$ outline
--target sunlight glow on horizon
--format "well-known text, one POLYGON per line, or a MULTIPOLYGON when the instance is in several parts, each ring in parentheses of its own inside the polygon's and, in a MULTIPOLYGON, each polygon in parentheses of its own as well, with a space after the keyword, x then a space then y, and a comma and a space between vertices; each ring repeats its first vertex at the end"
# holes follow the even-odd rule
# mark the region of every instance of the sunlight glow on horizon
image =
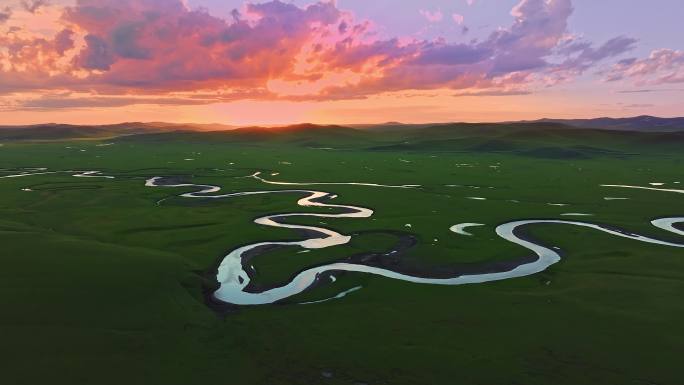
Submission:
MULTIPOLYGON (((221 124, 237 126, 250 126, 254 125, 275 126, 304 123, 323 124, 379 124, 389 122, 418 123, 473 122, 495 122, 552 118, 587 118, 603 116, 627 117, 654 113, 652 109, 645 111, 638 108, 626 109, 620 105, 599 106, 589 110, 582 104, 572 106, 563 101, 563 95, 538 95, 479 97, 452 97, 449 92, 446 96, 421 96, 389 97, 375 96, 367 100, 350 100, 330 102, 256 101, 249 100, 196 106, 173 106, 139 105, 108 108, 104 111, 91 108, 67 109, 50 112, 45 119, 38 119, 29 112, 11 114, 1 123, 18 125, 44 123, 100 124, 112 124, 126 122, 154 122, 212 124, 221 124), (541 109, 549 113, 539 113, 541 109)), ((668 114, 666 105, 662 111, 656 111, 655 115, 673 118, 677 114, 668 114)), ((670 108, 676 109, 676 101, 670 108)))
MULTIPOLYGON (((657 45, 651 33, 647 44, 638 29, 602 32, 597 40, 583 34, 582 28, 596 32, 595 20, 586 20, 591 3, 578 0, 509 0, 498 6, 476 2, 455 3, 444 0, 395 4, 396 16, 371 13, 371 6, 353 2, 255 0, 249 4, 236 0, 221 2, 213 0, 57 0, 30 10, 18 0, 10 0, 6 8, 0 7, 0 124, 47 123, 101 124, 128 121, 153 121, 247 125, 277 125, 307 122, 319 124, 368 124, 398 121, 407 123, 500 121, 560 118, 623 117, 641 115, 678 116, 684 109, 684 47, 657 45), (474 20, 496 20, 504 25, 475 26, 474 20), (391 17, 412 21, 398 30, 391 17)), ((662 6, 676 12, 684 5, 667 0, 662 6)), ((658 39, 670 41, 666 29, 660 28, 658 39)), ((651 8, 638 6, 638 11, 648 16, 651 8)))

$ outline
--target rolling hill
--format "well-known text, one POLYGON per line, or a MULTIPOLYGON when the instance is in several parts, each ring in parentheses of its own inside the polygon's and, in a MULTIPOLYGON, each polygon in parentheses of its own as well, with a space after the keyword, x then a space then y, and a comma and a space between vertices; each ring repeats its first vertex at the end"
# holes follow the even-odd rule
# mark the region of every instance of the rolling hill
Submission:
POLYGON ((645 152, 670 153, 680 151, 684 143, 684 129, 677 129, 681 123, 684 128, 684 118, 667 119, 648 117, 638 117, 629 119, 549 120, 529 122, 495 123, 448 123, 411 125, 392 122, 383 125, 354 126, 302 124, 278 127, 261 127, 257 126, 234 128, 229 126, 155 123, 127 123, 97 126, 52 124, 25 126, 0 126, 0 141, 11 142, 89 140, 112 140, 122 142, 231 143, 254 146, 263 145, 310 148, 362 149, 380 151, 423 152, 427 151, 456 152, 505 153, 530 157, 553 159, 579 159, 606 156, 623 156, 645 152))

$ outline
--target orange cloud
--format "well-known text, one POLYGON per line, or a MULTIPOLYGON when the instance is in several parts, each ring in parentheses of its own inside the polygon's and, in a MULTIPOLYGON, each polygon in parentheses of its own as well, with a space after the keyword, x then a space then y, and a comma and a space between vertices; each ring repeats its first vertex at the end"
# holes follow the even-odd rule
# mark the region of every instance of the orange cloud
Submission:
MULTIPOLYGON (((549 58, 560 53, 566 38, 567 22, 572 10, 570 0, 521 0, 512 12, 515 22, 507 29, 500 29, 481 42, 455 43, 441 39, 434 41, 395 38, 380 39, 375 36, 369 21, 357 21, 352 14, 338 9, 334 2, 320 2, 302 7, 276 0, 247 5, 242 13, 234 9, 229 19, 216 17, 203 10, 188 9, 181 0, 76 0, 75 6, 45 8, 40 0, 28 3, 26 9, 41 17, 52 15, 53 34, 36 33, 10 22, 14 16, 8 14, 4 34, 0 34, 0 96, 32 91, 40 96, 31 105, 71 106, 93 101, 93 106, 136 102, 136 96, 147 103, 157 96, 161 102, 188 100, 188 104, 207 103, 241 99, 332 100, 362 98, 383 93, 410 90, 452 89, 456 95, 526 93, 545 76, 573 76, 589 68, 596 61, 585 58, 598 52, 590 47, 565 51, 568 59, 559 64, 550 63, 549 58), (52 93, 65 90, 89 94, 72 103, 46 102, 52 93)), ((615 56, 628 49, 628 45, 613 45, 600 58, 615 56)))

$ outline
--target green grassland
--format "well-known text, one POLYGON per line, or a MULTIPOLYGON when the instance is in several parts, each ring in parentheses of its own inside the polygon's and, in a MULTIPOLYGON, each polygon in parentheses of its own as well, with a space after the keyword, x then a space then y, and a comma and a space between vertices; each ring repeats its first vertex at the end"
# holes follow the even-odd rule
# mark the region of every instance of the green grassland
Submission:
POLYGON ((264 285, 285 283, 299 270, 361 253, 390 250, 399 233, 411 233, 419 243, 402 257, 409 266, 436 267, 524 257, 529 251, 495 236, 494 226, 516 219, 546 218, 591 221, 674 242, 683 240, 649 225, 656 217, 684 215, 684 195, 665 192, 613 189, 600 184, 684 183, 684 136, 679 133, 629 133, 571 129, 551 123, 522 125, 459 125, 366 131, 337 127, 296 127, 280 131, 253 128, 228 132, 165 132, 107 138, 54 138, 40 142, 6 139, 0 150, 0 177, 22 167, 47 167, 51 170, 98 170, 117 179, 76 178, 67 173, 0 179, 0 293, 3 384, 55 384, 476 384, 480 385, 681 384, 680 363, 684 348, 684 250, 613 237, 593 230, 561 225, 534 225, 527 230, 532 238, 563 250, 563 261, 538 275, 486 284, 446 287, 413 284, 361 274, 339 274, 336 282, 317 287, 280 304, 220 312, 206 304, 205 294, 217 285, 212 279, 218 261, 235 247, 259 241, 301 239, 295 231, 255 225, 253 219, 270 213, 326 212, 295 205, 304 194, 275 194, 215 200, 177 198, 192 188, 145 188, 147 177, 176 176, 190 182, 220 185, 226 192, 289 189, 244 177, 261 170, 268 179, 292 182, 361 182, 423 185, 418 189, 393 189, 358 186, 310 186, 339 195, 332 203, 374 208, 372 219, 290 218, 287 222, 323 226, 355 237, 349 244, 300 254, 298 248, 278 249, 254 258, 255 281, 264 285), (461 222, 483 223, 470 238, 451 233, 448 227, 461 222), (323 299, 357 286, 364 287, 342 299, 311 305, 298 303, 323 299), (591 213, 591 218, 562 217, 567 212, 591 213), (605 201, 603 197, 624 197, 630 200, 605 201))

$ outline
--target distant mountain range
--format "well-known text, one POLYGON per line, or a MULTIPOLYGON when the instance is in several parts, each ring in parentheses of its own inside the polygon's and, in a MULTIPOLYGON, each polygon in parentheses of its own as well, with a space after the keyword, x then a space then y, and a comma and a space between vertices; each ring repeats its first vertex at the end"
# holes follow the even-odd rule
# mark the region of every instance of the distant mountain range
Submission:
POLYGON ((494 128, 504 129, 508 127, 512 129, 531 127, 543 127, 548 130, 561 129, 588 129, 612 131, 665 133, 670 132, 684 132, 684 117, 676 118, 662 118, 650 116, 640 116, 629 118, 563 119, 544 119, 540 120, 498 123, 444 123, 422 124, 405 124, 398 122, 388 122, 383 124, 353 125, 349 126, 302 124, 278 127, 240 127, 217 124, 180 124, 157 122, 131 122, 107 125, 92 125, 44 124, 20 126, 0 126, 0 141, 36 141, 78 139, 103 139, 134 135, 179 132, 211 133, 230 132, 234 139, 252 139, 282 134, 313 134, 317 133, 336 134, 356 132, 378 132, 429 131, 434 133, 434 129, 448 130, 455 129, 484 130, 494 128))
MULTIPOLYGON (((474 124, 519 124, 542 123, 554 123, 569 127, 588 129, 594 129, 624 131, 651 132, 673 132, 684 131, 684 117, 665 118, 644 115, 635 117, 621 118, 612 118, 606 117, 587 119, 552 119, 548 118, 536 120, 524 121, 512 121, 496 123, 471 123, 474 124)), ((449 125, 455 123, 436 123, 414 124, 407 124, 399 122, 389 122, 380 124, 370 124, 350 125, 350 127, 362 129, 391 130, 405 128, 416 128, 449 125)))
POLYGON ((57 124, 53 123, 19 126, 0 126, 0 140, 10 140, 17 141, 28 140, 39 141, 67 139, 100 139, 117 137, 129 135, 146 134, 179 131, 224 131, 233 130, 238 127, 218 124, 181 124, 157 122, 128 122, 119 124, 101 125, 83 125, 57 124))
POLYGON ((611 130, 630 131, 661 132, 665 132, 684 131, 684 117, 668 118, 664 118, 644 115, 630 118, 609 118, 605 117, 592 119, 541 119, 536 122, 545 122, 558 123, 579 128, 590 128, 611 130))
POLYGON ((310 150, 340 150, 359 149, 375 152, 419 152, 432 154, 442 152, 471 152, 514 155, 544 159, 590 159, 602 157, 628 157, 646 153, 662 155, 679 154, 684 146, 684 126, 677 125, 676 119, 646 119, 642 117, 631 119, 603 119, 568 121, 543 120, 530 122, 488 123, 405 124, 394 122, 379 125, 351 126, 303 124, 278 127, 244 127, 236 128, 217 125, 205 125, 153 123, 130 123, 96 126, 88 126, 53 124, 15 127, 0 126, 0 144, 4 147, 14 143, 52 141, 106 141, 113 144, 146 145, 163 145, 169 143, 230 145, 255 147, 302 148, 310 150))

